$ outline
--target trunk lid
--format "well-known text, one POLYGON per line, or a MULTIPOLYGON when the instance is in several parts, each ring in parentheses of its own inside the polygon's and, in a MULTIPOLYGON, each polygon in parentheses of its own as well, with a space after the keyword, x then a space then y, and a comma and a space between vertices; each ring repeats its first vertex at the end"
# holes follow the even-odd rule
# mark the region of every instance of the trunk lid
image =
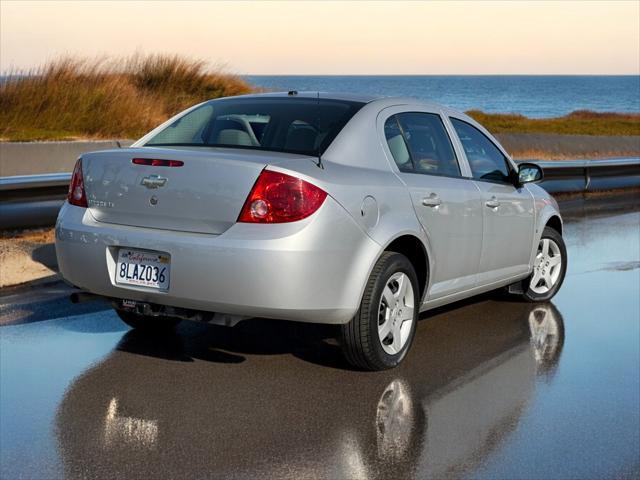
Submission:
POLYGON ((94 152, 82 155, 85 188, 90 212, 97 221, 116 224, 200 233, 221 234, 235 223, 247 197, 259 174, 266 166, 295 158, 310 159, 305 156, 258 151, 204 147, 180 147, 160 148, 142 147, 94 152), (134 158, 183 161, 183 165, 176 167, 140 165, 131 162, 134 158))

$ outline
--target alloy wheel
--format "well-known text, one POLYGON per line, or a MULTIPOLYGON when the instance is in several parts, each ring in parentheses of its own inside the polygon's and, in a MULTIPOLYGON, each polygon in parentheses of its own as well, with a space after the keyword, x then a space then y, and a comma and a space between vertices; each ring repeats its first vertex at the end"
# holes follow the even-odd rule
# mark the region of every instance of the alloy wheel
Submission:
POLYGON ((382 347, 388 355, 397 355, 405 345, 410 335, 414 318, 414 292, 410 279, 405 273, 397 272, 388 279, 382 294, 379 305, 378 328, 379 339, 382 347))
POLYGON ((549 238, 544 238, 540 241, 534 264, 533 274, 530 284, 530 289, 537 294, 546 294, 553 288, 558 281, 562 268, 562 256, 560 248, 556 242, 549 238))

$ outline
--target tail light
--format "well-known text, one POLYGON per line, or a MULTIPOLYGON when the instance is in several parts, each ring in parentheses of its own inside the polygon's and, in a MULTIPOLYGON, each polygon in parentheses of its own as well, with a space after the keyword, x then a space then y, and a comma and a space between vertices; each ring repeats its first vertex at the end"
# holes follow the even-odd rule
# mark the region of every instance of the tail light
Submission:
POLYGON ((184 162, 179 160, 152 159, 144 158, 133 158, 132 163, 137 165, 156 166, 176 167, 180 167, 184 165, 184 162))
POLYGON ((301 179, 278 172, 263 170, 253 187, 238 218, 238 222, 255 223, 281 223, 297 221, 309 216, 319 209, 327 195, 323 190, 301 179))
POLYGON ((82 169, 82 160, 78 159, 75 165, 69 187, 67 199, 70 204, 81 207, 87 208, 87 201, 84 187, 84 183, 82 169))

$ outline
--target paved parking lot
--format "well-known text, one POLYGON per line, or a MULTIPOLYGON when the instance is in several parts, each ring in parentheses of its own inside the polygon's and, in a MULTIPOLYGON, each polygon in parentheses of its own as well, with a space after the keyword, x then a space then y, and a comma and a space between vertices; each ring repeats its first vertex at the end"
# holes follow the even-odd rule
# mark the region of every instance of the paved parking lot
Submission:
POLYGON ((244 322, 234 329, 183 322, 174 336, 149 338, 128 330, 102 302, 70 305, 60 284, 0 297, 0 314, 14 324, 0 328, 0 478, 333 478, 639 478, 640 465, 640 212, 635 211, 570 216, 565 228, 570 264, 563 288, 551 304, 525 304, 489 295, 423 315, 411 353, 399 369, 378 373, 352 372, 342 359, 331 328, 259 319, 244 322))

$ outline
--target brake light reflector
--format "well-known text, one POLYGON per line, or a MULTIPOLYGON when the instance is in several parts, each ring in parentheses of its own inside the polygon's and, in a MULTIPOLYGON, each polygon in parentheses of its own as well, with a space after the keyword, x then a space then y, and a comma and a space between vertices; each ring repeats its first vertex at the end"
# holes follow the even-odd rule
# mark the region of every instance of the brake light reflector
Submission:
POLYGON ((239 215, 238 222, 253 223, 281 223, 297 221, 309 216, 319 209, 327 195, 322 189, 303 180, 286 174, 267 170, 263 170, 254 185, 239 215))
POLYGON ((180 167, 184 165, 184 161, 174 160, 155 159, 141 158, 133 158, 131 162, 137 165, 157 166, 176 167, 180 167))
POLYGON ((78 159, 75 165, 69 187, 67 199, 70 204, 81 207, 87 208, 88 207, 84 186, 84 182, 82 168, 82 160, 78 159))

